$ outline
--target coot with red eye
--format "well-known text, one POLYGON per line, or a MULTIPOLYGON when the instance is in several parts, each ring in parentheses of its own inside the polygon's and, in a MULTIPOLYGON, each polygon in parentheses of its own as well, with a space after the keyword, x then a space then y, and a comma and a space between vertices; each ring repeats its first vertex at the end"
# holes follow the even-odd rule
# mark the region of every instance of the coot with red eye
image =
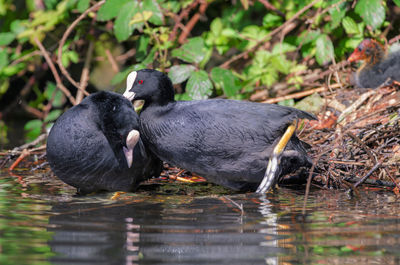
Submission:
POLYGON ((357 87, 368 88, 375 88, 383 84, 387 81, 390 83, 394 81, 400 81, 400 51, 388 54, 387 54, 382 44, 372 39, 364 39, 350 56, 348 59, 349 62, 364 61, 364 63, 354 75, 353 81, 357 87))
POLYGON ((162 168, 162 162, 148 150, 143 143, 139 133, 139 119, 130 102, 121 95, 110 92, 98 92, 87 97, 79 104, 66 111, 56 122, 51 129, 47 142, 47 159, 55 175, 68 184, 77 188, 78 192, 82 194, 103 190, 112 191, 134 191, 141 181, 152 176, 158 176, 162 168))
POLYGON ((276 105, 221 99, 182 101, 175 101, 173 87, 170 79, 164 74, 155 70, 144 69, 130 74, 127 80, 127 89, 124 96, 131 100, 145 100, 140 116, 140 128, 143 138, 150 148, 160 159, 203 176, 215 183, 237 190, 245 191, 250 190, 255 191, 265 175, 267 182, 266 189, 271 186, 278 178, 303 166, 309 167, 311 162, 301 141, 293 134, 294 130, 286 135, 285 131, 288 127, 292 128, 292 122, 298 118, 315 119, 314 115, 292 108, 276 105), (281 137, 288 141, 285 152, 280 144, 277 154, 281 155, 281 163, 277 160, 270 165, 273 170, 267 171, 268 160, 275 155, 275 146, 281 137))

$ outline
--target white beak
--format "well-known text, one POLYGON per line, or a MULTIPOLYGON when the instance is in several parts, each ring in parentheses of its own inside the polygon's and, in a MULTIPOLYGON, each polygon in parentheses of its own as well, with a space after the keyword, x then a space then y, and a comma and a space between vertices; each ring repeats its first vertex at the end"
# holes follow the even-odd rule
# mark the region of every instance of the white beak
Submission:
POLYGON ((123 96, 129 100, 130 101, 132 101, 134 99, 135 95, 135 94, 134 92, 126 91, 125 91, 123 95, 123 96))
POLYGON ((135 94, 136 93, 128 91, 133 87, 133 85, 137 76, 137 72, 135 71, 133 71, 127 76, 126 89, 123 95, 126 98, 131 101, 134 99, 135 95, 135 94))

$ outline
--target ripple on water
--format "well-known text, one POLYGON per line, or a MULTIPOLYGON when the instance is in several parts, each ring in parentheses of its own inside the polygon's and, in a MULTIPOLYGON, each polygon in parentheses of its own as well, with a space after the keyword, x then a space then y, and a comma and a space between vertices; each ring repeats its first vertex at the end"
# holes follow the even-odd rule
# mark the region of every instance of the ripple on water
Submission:
POLYGON ((110 200, 111 192, 83 197, 73 197, 74 190, 45 173, 26 175, 19 178, 0 172, 0 264, 231 264, 400 264, 400 229, 399 204, 392 193, 361 192, 361 198, 349 199, 344 192, 312 191, 307 201, 306 216, 302 216, 303 192, 283 188, 266 195, 244 194, 193 196, 143 192, 123 194, 117 201, 110 200))

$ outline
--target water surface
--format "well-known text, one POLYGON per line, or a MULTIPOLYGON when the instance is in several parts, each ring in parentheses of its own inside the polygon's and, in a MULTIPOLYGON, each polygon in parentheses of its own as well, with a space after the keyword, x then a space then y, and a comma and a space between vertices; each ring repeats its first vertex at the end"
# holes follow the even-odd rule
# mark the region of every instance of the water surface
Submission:
POLYGON ((283 188, 265 195, 228 193, 224 195, 206 192, 210 186, 197 184, 203 192, 195 192, 191 195, 182 195, 181 188, 191 184, 177 184, 171 188, 163 189, 154 185, 148 186, 137 193, 124 194, 114 201, 110 199, 113 193, 106 193, 80 197, 74 196, 74 189, 62 183, 46 171, 31 173, 21 172, 11 175, 3 170, 0 174, 0 264, 230 264, 400 264, 400 205, 394 194, 387 192, 362 191, 358 198, 349 198, 344 192, 315 190, 311 192, 307 202, 306 214, 302 215, 304 192, 283 188))

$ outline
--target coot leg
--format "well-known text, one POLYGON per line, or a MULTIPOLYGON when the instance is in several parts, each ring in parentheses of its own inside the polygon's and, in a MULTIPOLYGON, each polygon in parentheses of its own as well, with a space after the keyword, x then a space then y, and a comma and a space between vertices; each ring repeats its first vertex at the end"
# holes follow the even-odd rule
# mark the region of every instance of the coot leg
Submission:
POLYGON ((277 175, 282 154, 287 144, 291 138, 295 131, 297 127, 297 120, 295 120, 288 127, 283 135, 279 141, 274 148, 273 153, 269 160, 267 168, 263 179, 256 191, 256 193, 265 193, 275 184, 277 180, 277 175))

